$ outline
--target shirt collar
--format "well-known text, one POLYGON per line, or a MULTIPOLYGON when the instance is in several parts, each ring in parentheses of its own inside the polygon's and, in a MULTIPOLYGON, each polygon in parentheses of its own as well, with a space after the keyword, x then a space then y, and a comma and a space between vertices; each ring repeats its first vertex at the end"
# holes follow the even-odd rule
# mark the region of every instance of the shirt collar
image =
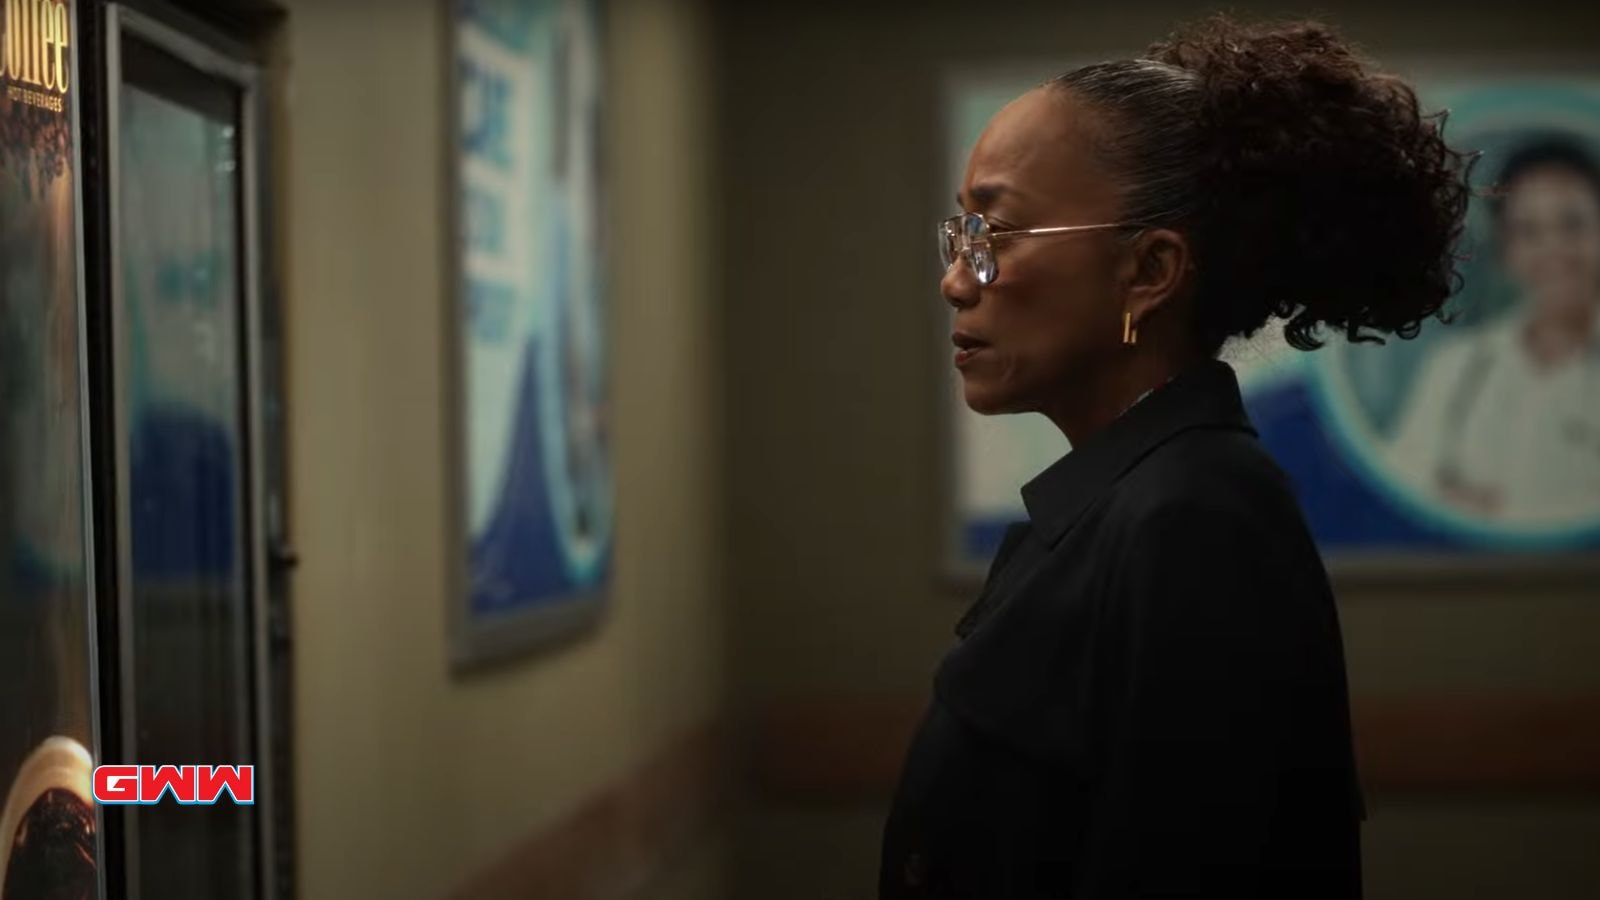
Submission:
POLYGON ((1094 501, 1122 476, 1158 446, 1181 432, 1196 428, 1226 428, 1255 433, 1244 408, 1236 376, 1227 362, 1207 360, 1194 364, 1134 404, 1125 413, 1039 474, 1020 489, 1023 501, 1038 536, 1049 545, 1055 544, 1094 501))

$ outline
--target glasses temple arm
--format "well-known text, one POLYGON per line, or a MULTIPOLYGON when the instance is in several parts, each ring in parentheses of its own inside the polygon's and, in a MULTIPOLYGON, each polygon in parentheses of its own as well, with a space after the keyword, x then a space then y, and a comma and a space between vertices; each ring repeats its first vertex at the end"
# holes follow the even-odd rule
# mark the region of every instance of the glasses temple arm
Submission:
POLYGON ((1116 228, 1147 227, 1140 223, 1102 223, 1104 224, 1081 225, 1020 229, 1001 231, 991 231, 989 235, 992 238, 1037 235, 1045 235, 1116 228))

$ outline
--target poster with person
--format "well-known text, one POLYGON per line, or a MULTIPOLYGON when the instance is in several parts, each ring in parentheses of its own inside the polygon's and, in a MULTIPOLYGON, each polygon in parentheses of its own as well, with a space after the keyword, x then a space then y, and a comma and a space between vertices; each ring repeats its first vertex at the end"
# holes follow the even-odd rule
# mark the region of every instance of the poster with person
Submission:
MULTIPOLYGON (((1499 563, 1514 557, 1547 561, 1593 560, 1600 549, 1600 73, 1547 73, 1401 65, 1395 69, 1418 84, 1423 111, 1440 114, 1451 146, 1479 154, 1470 172, 1472 197, 1459 247, 1461 287, 1446 307, 1447 321, 1426 321, 1416 339, 1357 344, 1334 334, 1318 352, 1304 353, 1287 346, 1277 325, 1231 343, 1222 352, 1238 371, 1246 405, 1264 443, 1294 483, 1314 534, 1332 566, 1499 563)), ((950 561, 957 570, 981 570, 1006 522, 1025 516, 1016 490, 1069 447, 1042 417, 981 418, 965 409, 953 382, 949 399, 955 451, 950 561)), ((954 170, 990 116, 1030 79, 953 79, 946 95, 947 145, 954 170)))

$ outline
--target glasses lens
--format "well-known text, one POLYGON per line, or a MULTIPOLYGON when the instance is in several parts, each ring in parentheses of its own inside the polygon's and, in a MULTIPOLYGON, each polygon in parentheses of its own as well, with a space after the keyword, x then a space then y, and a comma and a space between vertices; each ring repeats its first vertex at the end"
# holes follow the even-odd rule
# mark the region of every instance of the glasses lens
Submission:
POLYGON ((968 213, 962 217, 962 227, 969 250, 968 260, 980 284, 985 285, 991 284, 997 276, 997 265, 990 242, 988 225, 980 215, 968 213))
POLYGON ((959 251, 956 233, 951 220, 946 220, 938 226, 939 251, 941 260, 945 268, 949 268, 954 263, 959 251))
POLYGON ((980 284, 986 286, 992 283, 997 276, 997 263, 989 243, 971 245, 970 258, 975 275, 980 284))

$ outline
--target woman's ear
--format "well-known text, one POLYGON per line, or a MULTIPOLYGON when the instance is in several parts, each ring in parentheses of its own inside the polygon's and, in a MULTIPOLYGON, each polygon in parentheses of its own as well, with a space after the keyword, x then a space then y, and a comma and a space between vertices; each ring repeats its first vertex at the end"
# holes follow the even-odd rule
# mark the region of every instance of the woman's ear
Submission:
POLYGON ((1158 309, 1171 303, 1189 287, 1192 270, 1192 254, 1187 236, 1176 230, 1165 228, 1155 228, 1142 231, 1130 244, 1131 257, 1127 269, 1125 311, 1131 314, 1135 325, 1158 309))

